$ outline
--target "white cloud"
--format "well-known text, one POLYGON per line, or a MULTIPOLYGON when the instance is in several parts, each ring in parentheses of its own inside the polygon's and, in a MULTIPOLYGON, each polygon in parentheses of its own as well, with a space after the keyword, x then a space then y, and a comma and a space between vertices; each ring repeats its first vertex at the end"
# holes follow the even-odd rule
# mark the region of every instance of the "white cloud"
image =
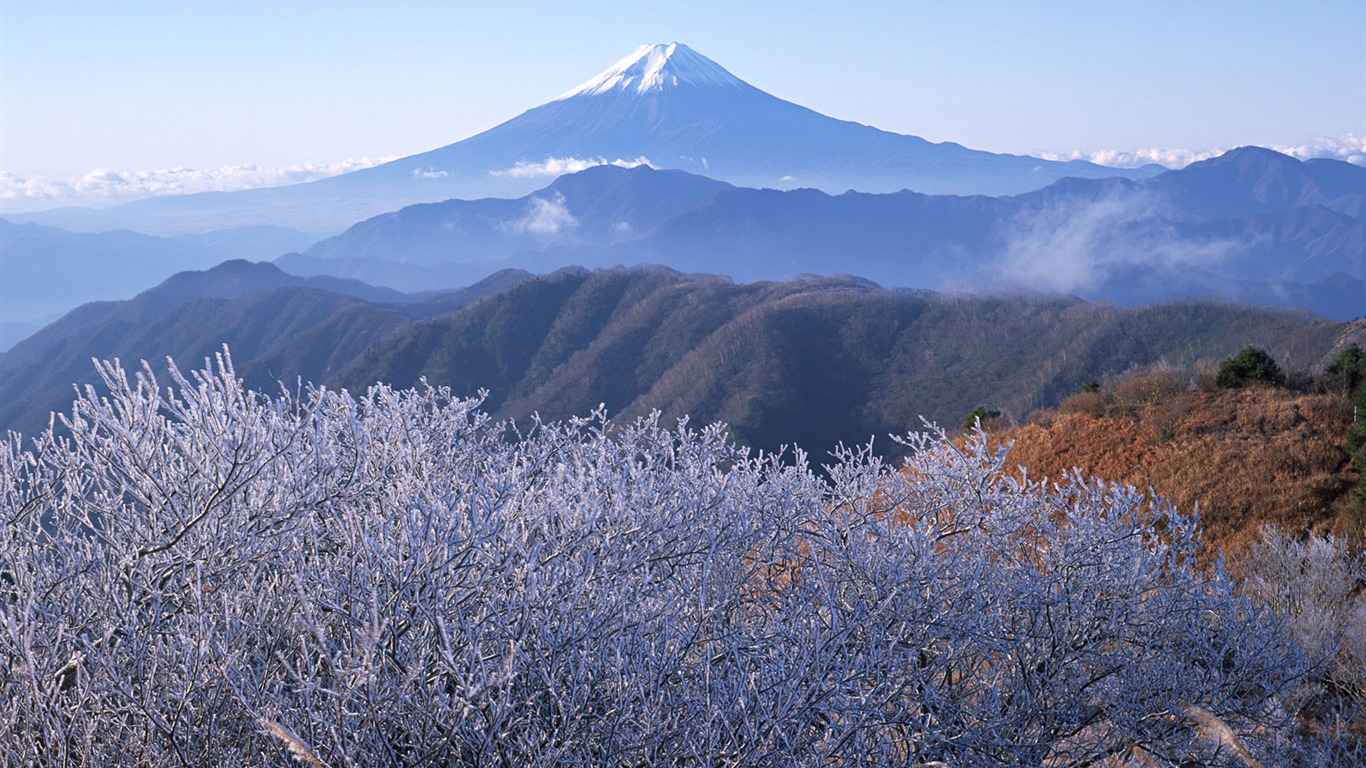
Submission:
POLYGON ((450 174, 446 171, 436 171, 429 168, 427 169, 414 169, 413 174, 415 179, 434 179, 445 178, 450 174))
MULTIPOLYGON (((1218 147, 1197 150, 1176 148, 1170 149, 1151 148, 1132 150, 1117 150, 1111 149, 1088 152, 1074 151, 1067 153, 1040 152, 1039 157, 1050 160, 1084 160, 1111 167, 1131 168, 1153 163, 1174 169, 1221 155, 1232 147, 1218 147)), ((1267 147, 1298 159, 1329 158, 1366 166, 1366 135, 1345 134, 1337 137, 1318 136, 1296 145, 1274 145, 1267 147)))
POLYGON ((1161 207, 1144 195, 1113 195, 1097 201, 1078 201, 1027 212, 1017 218, 1007 239, 1007 248, 1002 267, 1003 277, 1012 284, 1044 291, 1071 293, 1094 290, 1121 269, 1163 273, 1173 270, 1216 267, 1248 244, 1222 239, 1195 241, 1179 235, 1161 214, 1161 207))
POLYGON ((627 168, 642 166, 654 167, 647 158, 641 156, 633 160, 619 159, 609 161, 604 158, 578 158, 572 157, 560 158, 550 157, 539 163, 528 163, 521 160, 511 168, 491 171, 492 175, 519 178, 527 178, 557 176, 582 171, 588 168, 605 165, 627 168))
POLYGON ((1275 150, 1303 160, 1313 158, 1328 158, 1341 160, 1358 165, 1366 165, 1366 135, 1346 134, 1339 137, 1315 137, 1298 145, 1284 146, 1271 146, 1275 150))
POLYGON ((532 197, 524 216, 511 224, 511 230, 519 232, 524 232, 544 236, 552 236, 578 225, 578 221, 566 207, 563 196, 558 193, 549 198, 532 197))
POLYGON ((19 202, 50 202, 56 204, 91 204, 123 202, 141 198, 215 191, 226 192, 245 189, 280 186, 310 181, 370 167, 396 159, 392 157, 372 158, 348 158, 337 163, 323 164, 307 163, 276 167, 244 165, 208 169, 178 168, 133 172, 97 169, 75 179, 56 180, 41 176, 24 177, 0 170, 0 200, 19 202))
POLYGON ((1148 148, 1136 150, 1101 150, 1090 152, 1073 151, 1068 153, 1058 153, 1044 152, 1039 154, 1043 159, 1059 161, 1083 160, 1110 167, 1123 168, 1132 168, 1154 163, 1169 168, 1180 168, 1195 162, 1218 156, 1227 150, 1221 148, 1202 150, 1148 148))

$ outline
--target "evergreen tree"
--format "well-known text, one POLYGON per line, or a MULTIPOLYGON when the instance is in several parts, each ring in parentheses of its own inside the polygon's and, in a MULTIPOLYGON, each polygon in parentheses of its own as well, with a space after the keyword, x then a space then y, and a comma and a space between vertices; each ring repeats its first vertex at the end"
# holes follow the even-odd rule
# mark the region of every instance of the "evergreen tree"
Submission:
POLYGON ((1326 386, 1332 390, 1339 390, 1351 396, 1357 394, 1366 378, 1366 356, 1357 344, 1351 343, 1327 366, 1325 381, 1326 386))
POLYGON ((1276 362, 1266 351, 1254 346, 1247 346, 1236 354, 1223 360, 1220 364, 1216 379, 1217 385, 1223 388, 1241 388, 1255 384, 1281 385, 1285 378, 1276 362))

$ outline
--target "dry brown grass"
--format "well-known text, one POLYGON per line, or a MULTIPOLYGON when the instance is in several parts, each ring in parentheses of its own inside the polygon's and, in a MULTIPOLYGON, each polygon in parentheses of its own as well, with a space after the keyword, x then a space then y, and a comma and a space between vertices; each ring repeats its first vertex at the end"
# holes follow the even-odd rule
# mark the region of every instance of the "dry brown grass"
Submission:
POLYGON ((1147 489, 1173 501, 1184 512, 1199 509, 1208 543, 1234 553, 1254 541, 1259 527, 1273 523, 1288 531, 1310 531, 1345 537, 1357 548, 1366 540, 1366 512, 1355 506, 1346 493, 1357 479, 1342 446, 1351 421, 1351 408, 1340 396, 1300 394, 1267 388, 1233 391, 1189 391, 1173 372, 1159 372, 1116 384, 1105 391, 1076 395, 1056 410, 1039 415, 1029 424, 995 434, 995 440, 1015 442, 1010 461, 1025 468, 1031 478, 1061 478, 1066 470, 1076 466, 1086 474, 1147 489))

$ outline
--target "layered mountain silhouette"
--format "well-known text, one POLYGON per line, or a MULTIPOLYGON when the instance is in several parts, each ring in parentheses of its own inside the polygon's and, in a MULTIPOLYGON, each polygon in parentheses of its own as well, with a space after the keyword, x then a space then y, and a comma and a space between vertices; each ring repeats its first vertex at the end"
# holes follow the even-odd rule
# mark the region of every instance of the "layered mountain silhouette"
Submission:
POLYGON ((722 273, 740 280, 787 279, 804 273, 860 275, 885 285, 955 291, 1044 290, 1127 304, 1208 297, 1304 307, 1330 317, 1350 320, 1366 309, 1366 168, 1329 160, 1302 161, 1268 150, 1250 147, 1146 179, 1065 179, 1039 190, 1007 197, 847 193, 834 196, 812 189, 781 191, 740 188, 677 171, 602 166, 564 177, 520 199, 455 200, 406 208, 359 223, 340 235, 278 260, 282 268, 302 274, 340 274, 408 289, 470 281, 506 265, 544 272, 562 266, 661 263, 683 271, 722 273))
MULTIPOLYGON (((411 206, 364 221, 299 253, 286 254, 275 262, 293 274, 338 274, 412 291, 435 285, 463 285, 505 266, 524 263, 545 272, 574 262, 565 249, 603 250, 647 236, 654 228, 722 192, 736 189, 730 184, 678 171, 658 171, 642 166, 628 169, 611 166, 599 166, 560 177, 536 193, 517 199, 456 200, 411 206)), ((597 263, 605 257, 585 254, 587 262, 597 263)))
MULTIPOLYGON (((832 196, 817 190, 755 190, 680 171, 598 166, 562 177, 519 199, 452 200, 403 208, 356 224, 342 234, 275 260, 292 274, 348 277, 405 291, 429 291, 469 284, 508 267, 546 273, 565 265, 665 264, 685 272, 709 272, 744 280, 784 280, 803 274, 853 273, 884 285, 950 291, 1044 290, 1130 305, 1181 298, 1214 298, 1305 308, 1338 320, 1359 317, 1366 307, 1366 169, 1332 160, 1302 161, 1251 146, 1146 179, 1066 179, 1030 193, 1005 197, 846 193, 832 196)), ((157 238, 126 231, 79 233, 0 220, 1 350, 83 301, 129 296, 179 270, 209 266, 229 256, 269 257, 310 238, 296 231, 259 228, 157 238)))
POLYGON ((302 278, 284 273, 272 264, 233 260, 207 270, 181 272, 128 300, 92 302, 76 309, 0 354, 0 431, 14 427, 33 435, 47 423, 48 412, 61 411, 70 402, 72 383, 94 384, 91 358, 162 361, 170 358, 193 365, 228 344, 244 362, 268 355, 281 343, 299 345, 297 356, 272 379, 268 371, 257 383, 268 385, 277 379, 291 381, 298 375, 321 382, 378 338, 419 318, 449 312, 484 295, 507 287, 529 275, 514 271, 498 273, 468 288, 428 297, 416 297, 350 280, 326 277, 302 278), (308 335, 329 322, 336 330, 325 338, 308 335))
POLYGON ((125 230, 98 232, 74 232, 31 224, 18 224, 0 218, 0 351, 78 306, 92 301, 125 299, 184 270, 204 269, 229 259, 267 259, 310 245, 314 239, 298 231, 267 227, 212 231, 205 234, 156 237, 125 230))
POLYGON ((1230 305, 1178 303, 1131 310, 1063 297, 953 297, 921 291, 895 291, 850 276, 739 284, 720 277, 653 268, 599 270, 567 269, 537 277, 509 270, 459 292, 414 299, 373 293, 353 283, 323 283, 291 277, 269 265, 229 262, 207 271, 182 274, 128 301, 86 305, 0 355, 0 426, 34 435, 71 401, 71 383, 95 384, 90 357, 151 360, 155 371, 169 357, 188 369, 229 343, 239 374, 256 388, 294 390, 300 377, 362 393, 371 383, 448 386, 460 396, 488 389, 487 409, 501 418, 564 418, 604 406, 613 416, 630 417, 659 409, 669 418, 690 414, 696 424, 723 419, 741 442, 770 451, 797 442, 819 459, 838 442, 860 444, 877 435, 882 451, 890 447, 883 436, 919 427, 921 415, 951 426, 982 403, 1020 417, 1037 408, 1054 405, 1088 379, 1163 360, 1177 365, 1231 354, 1252 340, 1264 346, 1289 370, 1316 365, 1352 331, 1348 325, 1297 313, 1230 305))
POLYGON ((684 44, 645 45, 597 76, 557 98, 463 141, 372 168, 300 185, 269 189, 158 198, 134 202, 103 211, 69 210, 27 215, 27 220, 80 229, 124 227, 157 234, 274 223, 330 235, 359 220, 412 203, 492 196, 516 196, 532 191, 563 170, 594 163, 648 164, 661 168, 679 169, 746 186, 882 192, 907 188, 926 193, 1011 194, 1038 188, 1064 177, 1148 176, 1161 168, 1118 170, 1080 161, 1060 162, 972 150, 953 143, 936 143, 822 115, 751 86, 684 44))

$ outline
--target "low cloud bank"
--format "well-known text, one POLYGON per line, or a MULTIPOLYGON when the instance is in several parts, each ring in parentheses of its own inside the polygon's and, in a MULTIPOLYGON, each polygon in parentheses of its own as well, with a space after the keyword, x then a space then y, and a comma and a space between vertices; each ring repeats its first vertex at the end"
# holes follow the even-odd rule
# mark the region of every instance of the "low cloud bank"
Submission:
POLYGON ((1177 232, 1173 223, 1164 215, 1161 203, 1143 194, 1112 195, 1097 201, 1076 201, 1020 214, 1011 224, 1000 272, 1004 284, 1048 292, 1091 294, 1120 275, 1159 275, 1217 268, 1251 243, 1227 239, 1194 239, 1177 232))
POLYGON ((644 166, 654 167, 646 157, 642 156, 631 160, 618 158, 610 161, 602 157, 594 158, 581 158, 571 157, 561 158, 549 157, 545 161, 537 163, 518 162, 511 168, 491 171, 491 175, 517 178, 556 177, 570 173, 575 173, 595 166, 608 165, 625 168, 644 166))
MULTIPOLYGON (((252 164, 205 169, 179 168, 132 171, 97 169, 77 178, 61 180, 39 175, 24 176, 0 170, 0 199, 14 207, 46 207, 50 205, 108 205, 142 198, 215 191, 225 192, 302 183, 367 168, 394 160, 397 156, 351 158, 328 164, 304 163, 270 168, 252 164)), ((1037 155, 1048 160, 1084 160, 1111 167, 1130 168, 1154 163, 1175 169, 1225 153, 1228 146, 1204 149, 1156 148, 1121 150, 1074 151, 1066 153, 1041 152, 1037 155)), ((629 168, 654 165, 644 155, 634 159, 595 157, 549 157, 540 162, 518 162, 513 167, 489 172, 495 176, 517 178, 555 177, 602 165, 629 168)), ((1336 137, 1316 137, 1296 145, 1274 145, 1269 148, 1299 159, 1329 158, 1366 166, 1366 135, 1346 134, 1336 137)), ((447 173, 430 169, 414 170, 415 178, 441 178, 447 173)))
MULTIPOLYGON (((1084 160, 1109 167, 1132 168, 1154 163, 1173 169, 1182 168, 1192 163, 1217 157, 1234 147, 1218 147, 1200 150, 1175 148, 1171 149, 1154 148, 1131 150, 1117 150, 1111 149, 1088 152, 1076 151, 1061 153, 1040 152, 1043 159, 1063 161, 1084 160)), ((1337 137, 1318 136, 1296 145, 1273 145, 1266 148, 1303 160, 1318 158, 1333 159, 1366 166, 1366 135, 1345 134, 1337 137)))
POLYGON ((578 225, 578 221, 568 209, 562 196, 557 193, 549 198, 532 197, 525 215, 511 224, 511 231, 529 233, 541 236, 553 236, 578 225))
POLYGON ((397 158, 391 157, 371 158, 362 156, 328 164, 307 163, 276 167, 242 165, 208 169, 179 168, 125 172, 108 169, 96 169, 78 178, 57 180, 42 176, 23 176, 0 170, 0 200, 18 203, 98 204, 124 202, 141 198, 215 191, 224 192, 301 183, 375 166, 397 158))

